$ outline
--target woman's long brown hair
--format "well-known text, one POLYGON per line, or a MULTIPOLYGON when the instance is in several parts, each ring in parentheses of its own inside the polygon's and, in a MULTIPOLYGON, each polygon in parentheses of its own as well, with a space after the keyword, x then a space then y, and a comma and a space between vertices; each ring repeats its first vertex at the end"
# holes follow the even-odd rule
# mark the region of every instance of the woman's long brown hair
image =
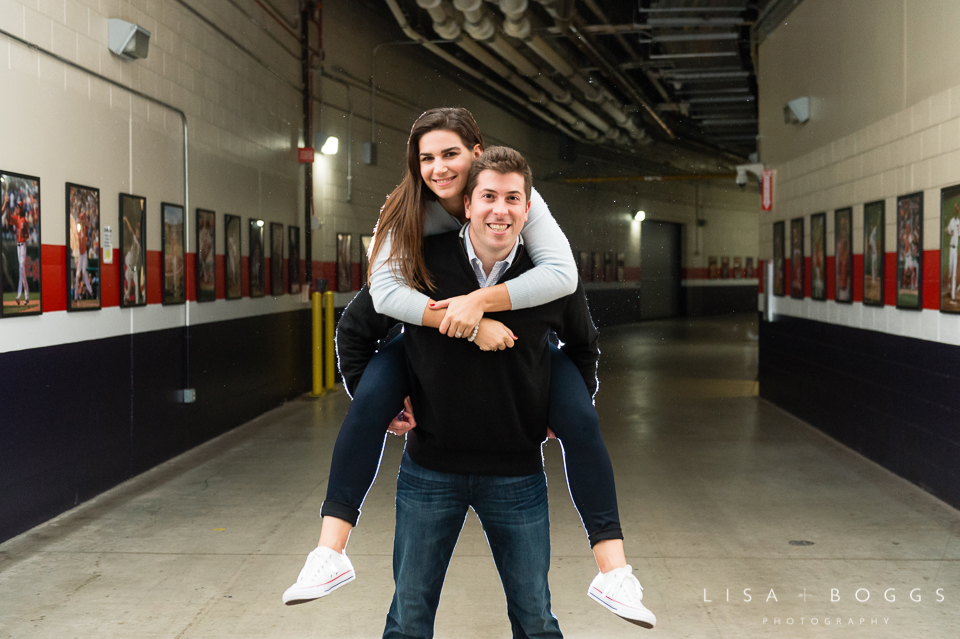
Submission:
POLYGON ((388 197, 380 213, 370 254, 370 265, 367 277, 373 274, 374 256, 378 255, 388 234, 390 238, 390 252, 385 266, 401 276, 408 285, 414 288, 424 287, 433 288, 433 280, 424 260, 422 245, 426 201, 436 200, 436 196, 424 182, 420 174, 419 149, 420 139, 427 133, 439 130, 450 131, 457 134, 469 153, 478 143, 483 148, 482 136, 472 115, 466 108, 435 108, 427 111, 419 117, 412 127, 406 149, 406 170, 403 180, 388 197))

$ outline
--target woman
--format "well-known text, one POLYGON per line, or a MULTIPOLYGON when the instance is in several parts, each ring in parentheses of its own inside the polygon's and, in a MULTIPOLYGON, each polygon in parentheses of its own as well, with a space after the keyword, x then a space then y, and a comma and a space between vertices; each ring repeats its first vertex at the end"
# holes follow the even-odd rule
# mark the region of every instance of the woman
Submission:
MULTIPOLYGON (((537 267, 513 280, 437 303, 415 289, 419 286, 428 287, 432 280, 423 263, 422 236, 458 229, 465 220, 463 194, 469 168, 483 150, 483 138, 470 112, 462 108, 441 108, 425 112, 413 126, 407 148, 407 174, 382 208, 371 253, 370 292, 376 311, 410 323, 436 327, 451 338, 468 338, 485 351, 512 347, 514 336, 502 323, 483 317, 483 313, 536 306, 574 292, 577 275, 569 244, 536 190, 522 234, 525 246, 537 267)), ((386 430, 400 435, 415 424, 407 397, 407 370, 401 335, 373 356, 364 370, 335 447, 318 548, 311 552, 297 582, 284 593, 284 603, 301 603, 327 594, 354 579, 353 567, 343 553, 352 527, 356 524, 363 498, 375 478, 386 430), (392 419, 402 403, 404 419, 392 419)), ((571 494, 585 526, 600 572, 587 593, 622 617, 652 625, 656 618, 640 604, 642 589, 625 560, 612 468, 600 434, 597 415, 579 371, 559 349, 551 348, 551 424, 563 446, 571 494)), ((361 295, 345 312, 360 314, 361 295)))

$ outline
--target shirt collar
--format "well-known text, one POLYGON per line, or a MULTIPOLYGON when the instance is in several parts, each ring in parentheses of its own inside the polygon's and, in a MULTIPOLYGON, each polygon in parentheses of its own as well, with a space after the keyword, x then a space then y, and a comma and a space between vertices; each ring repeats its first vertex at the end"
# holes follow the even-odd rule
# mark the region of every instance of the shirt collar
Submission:
MULTIPOLYGON (((464 244, 469 262, 472 264, 475 260, 480 261, 476 254, 470 238, 469 229, 470 223, 469 221, 461 227, 460 236, 464 244)), ((505 271, 512 263, 515 259, 519 248, 523 243, 522 235, 518 235, 517 240, 511 251, 502 262, 506 263, 505 271)))

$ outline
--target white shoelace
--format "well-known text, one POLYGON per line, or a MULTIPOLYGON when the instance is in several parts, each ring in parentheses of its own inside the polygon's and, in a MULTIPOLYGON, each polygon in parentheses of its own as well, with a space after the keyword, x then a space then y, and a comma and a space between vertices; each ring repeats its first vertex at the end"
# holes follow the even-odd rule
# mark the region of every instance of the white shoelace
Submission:
POLYGON ((306 563, 300 573, 297 580, 298 582, 307 581, 313 582, 317 581, 317 577, 332 563, 330 555, 326 553, 317 553, 311 552, 306 563))
POLYGON ((625 600, 624 603, 634 604, 642 601, 642 592, 643 588, 637 579, 630 579, 632 576, 632 567, 627 566, 617 575, 614 578, 605 590, 605 594, 616 599, 625 600), (627 584, 635 584, 637 588, 632 588, 627 584))

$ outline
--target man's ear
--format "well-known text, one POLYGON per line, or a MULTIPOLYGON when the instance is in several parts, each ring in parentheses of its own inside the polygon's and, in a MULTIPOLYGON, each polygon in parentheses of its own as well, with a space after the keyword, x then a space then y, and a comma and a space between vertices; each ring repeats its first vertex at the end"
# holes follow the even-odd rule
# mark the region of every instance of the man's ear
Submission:
POLYGON ((465 217, 469 219, 471 218, 470 207, 471 200, 469 195, 464 194, 464 199, 465 217))

